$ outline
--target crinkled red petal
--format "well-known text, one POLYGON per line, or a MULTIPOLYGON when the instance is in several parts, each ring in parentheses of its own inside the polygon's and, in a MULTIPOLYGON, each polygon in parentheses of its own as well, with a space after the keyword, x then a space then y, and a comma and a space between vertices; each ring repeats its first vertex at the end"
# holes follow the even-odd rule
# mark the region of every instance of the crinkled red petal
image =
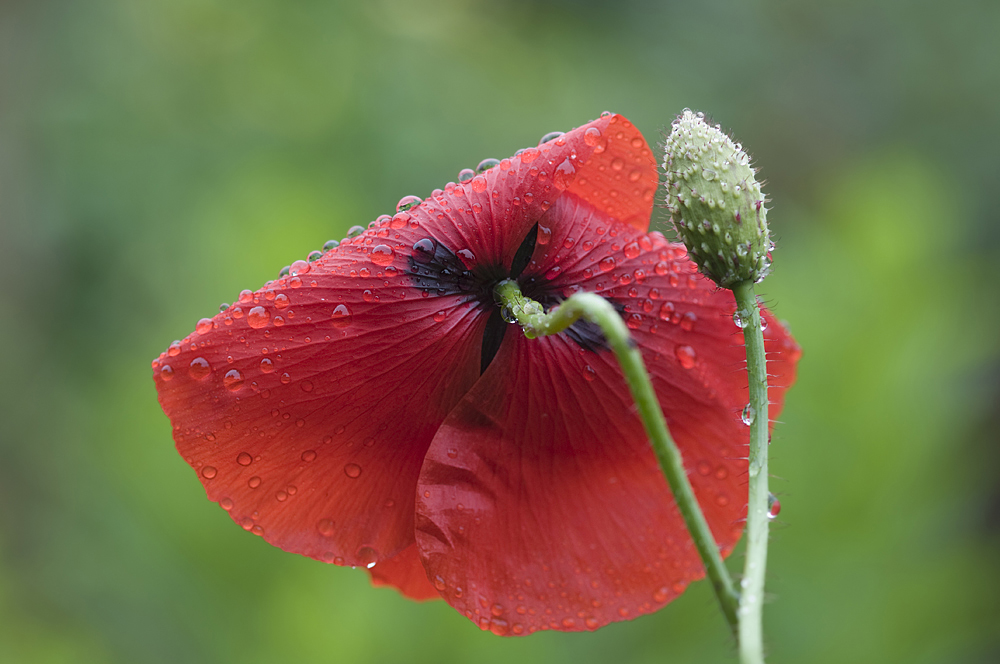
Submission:
MULTIPOLYGON (((432 580, 448 602, 484 628, 503 634, 524 634, 540 629, 584 630, 656 610, 703 574, 702 566, 646 438, 613 353, 605 349, 585 350, 567 334, 528 341, 519 334, 508 334, 494 362, 443 424, 429 449, 418 487, 417 542, 432 580)), ((650 368, 656 390, 707 520, 725 554, 740 537, 745 514, 747 429, 739 417, 747 398, 742 337, 733 320, 734 298, 696 274, 682 247, 668 244, 660 234, 645 235, 625 225, 611 223, 589 206, 565 197, 554 212, 551 243, 538 249, 525 277, 525 288, 558 288, 565 296, 579 289, 602 293, 622 310, 650 368)), ((788 334, 767 314, 773 416, 780 411, 783 392, 793 379, 798 350, 788 334)))
POLYGON ((618 220, 644 230, 648 225, 658 178, 653 153, 638 130, 621 115, 606 115, 537 147, 529 148, 464 183, 448 185, 439 195, 430 197, 417 208, 408 213, 408 218, 431 231, 430 237, 460 256, 465 264, 483 279, 506 277, 515 254, 528 232, 565 193, 601 210, 608 220, 618 220))
POLYGON ((198 473, 210 499, 220 503, 240 525, 280 548, 337 564, 367 565, 393 556, 413 543, 413 506, 416 481, 426 449, 444 416, 479 377, 480 345, 485 319, 480 304, 467 293, 428 296, 409 271, 412 244, 424 231, 382 220, 381 225, 327 253, 301 274, 281 279, 252 294, 248 292, 228 310, 198 324, 196 333, 175 344, 153 364, 161 406, 172 421, 178 451, 198 473))
POLYGON ((369 570, 373 585, 395 587, 405 596, 415 600, 421 601, 433 599, 441 599, 439 593, 429 581, 426 572, 420 559, 416 544, 414 543, 393 557, 378 563, 369 570))

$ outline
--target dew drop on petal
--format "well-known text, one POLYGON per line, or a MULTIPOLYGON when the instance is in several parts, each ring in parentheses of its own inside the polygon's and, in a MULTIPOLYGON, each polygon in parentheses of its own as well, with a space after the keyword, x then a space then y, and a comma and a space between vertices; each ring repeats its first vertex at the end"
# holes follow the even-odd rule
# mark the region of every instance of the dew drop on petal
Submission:
POLYGON ((545 226, 539 225, 536 240, 536 244, 541 245, 548 245, 551 240, 552 232, 550 228, 545 226))
POLYGON ((459 183, 463 183, 468 181, 472 179, 476 174, 474 170, 466 168, 459 171, 457 178, 459 183))
POLYGON ((303 462, 311 462, 316 458, 317 454, 314 450, 307 450, 302 453, 301 458, 303 462))
POLYGON ((322 519, 317 522, 317 530, 322 536, 328 537, 334 534, 335 528, 335 522, 329 519, 322 519))
POLYGON ((345 328, 350 325, 350 321, 351 313, 347 306, 343 304, 340 304, 336 306, 331 315, 331 319, 334 326, 340 328, 345 328))
POLYGON ((238 297, 238 301, 243 304, 246 304, 251 302, 253 298, 253 292, 249 290, 245 289, 240 292, 238 297))
POLYGON ((692 312, 688 312, 683 315, 680 322, 680 326, 683 330, 688 331, 692 331, 697 320, 696 314, 692 312))
POLYGON ((638 242, 633 242, 626 245, 623 250, 624 255, 628 259, 635 259, 640 255, 641 251, 638 242))
POLYGON ((430 262, 433 258, 436 248, 436 242, 430 238, 424 238, 417 241, 412 247, 412 257, 414 261, 425 263, 430 262))
POLYGON ((244 378, 240 371, 231 368, 223 377, 223 384, 229 391, 237 391, 244 385, 244 378))
POLYGON ((197 357, 192 360, 189 366, 189 374, 192 378, 199 379, 203 379, 211 373, 211 368, 207 360, 203 357, 197 357))
POLYGON ((616 266, 616 260, 612 257, 608 256, 603 259, 599 262, 599 267, 602 272, 607 272, 611 270, 616 266))
POLYGON ((236 459, 237 463, 242 466, 248 466, 252 464, 253 458, 248 452, 242 452, 238 454, 236 459))
POLYGON ((355 479, 359 477, 362 472, 361 466, 355 463, 349 463, 344 466, 344 473, 350 478, 355 479))
POLYGON ((367 568, 370 569, 375 566, 379 556, 377 551, 371 547, 366 546, 360 548, 357 553, 357 557, 361 563, 367 568))
POLYGON ((422 199, 418 196, 411 195, 405 196, 398 201, 396 208, 396 212, 404 212, 416 207, 422 203, 422 199))
POLYGON ((392 264, 394 257, 394 253, 392 248, 384 244, 378 244, 372 250, 370 256, 373 263, 383 267, 392 264))
POLYGON ((220 499, 219 504, 224 510, 229 511, 233 509, 234 505, 233 501, 229 497, 220 499))
POLYGON ((696 355, 695 351, 691 346, 685 345, 678 345, 675 350, 675 355, 683 368, 689 369, 695 366, 696 362, 696 355))
POLYGON ((248 481, 248 487, 252 489, 256 489, 261 485, 262 481, 259 476, 252 476, 248 481))
POLYGON ((247 313, 247 321, 250 327, 257 329, 267 326, 270 319, 270 313, 262 306, 255 306, 247 313))
POLYGON ((471 187, 473 191, 477 193, 481 193, 485 190, 487 186, 487 182, 485 177, 480 175, 473 178, 471 182, 471 187))
POLYGON ((290 276, 299 276, 307 273, 312 269, 308 261, 296 260, 290 265, 290 276))
POLYGON ((482 173, 500 164, 500 160, 492 158, 488 158, 483 160, 479 163, 475 169, 476 173, 482 173))
POLYGON ((201 470, 201 475, 206 479, 214 479, 217 475, 217 469, 212 466, 204 466, 201 470))
POLYGON ((584 141, 586 145, 593 147, 598 143, 602 135, 600 130, 595 127, 589 127, 584 133, 584 141))
POLYGON ((213 327, 213 323, 212 319, 207 318, 203 318, 198 321, 195 329, 196 333, 200 335, 204 335, 211 331, 213 327))

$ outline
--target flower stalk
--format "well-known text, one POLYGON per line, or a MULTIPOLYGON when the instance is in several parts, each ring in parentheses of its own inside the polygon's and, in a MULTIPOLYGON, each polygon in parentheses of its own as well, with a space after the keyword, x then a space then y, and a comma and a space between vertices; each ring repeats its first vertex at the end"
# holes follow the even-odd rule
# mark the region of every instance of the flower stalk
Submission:
POLYGON ((662 470, 704 565, 724 615, 734 635, 738 634, 738 612, 739 601, 732 579, 724 564, 718 547, 693 492, 679 451, 671 436, 640 352, 633 341, 627 326, 613 306, 601 296, 593 293, 576 293, 547 313, 540 304, 524 296, 515 280, 503 280, 493 290, 497 301, 504 309, 505 318, 518 322, 529 339, 563 332, 581 317, 599 326, 617 358, 662 470))
POLYGON ((749 407, 743 421, 750 420, 750 435, 748 485, 749 490, 746 535, 746 553, 744 573, 741 583, 738 642, 741 662, 745 664, 763 664, 762 614, 767 556, 769 516, 768 463, 768 434, 769 426, 766 360, 760 313, 752 281, 743 281, 733 286, 738 315, 745 325, 743 330, 746 351, 749 382, 749 407))

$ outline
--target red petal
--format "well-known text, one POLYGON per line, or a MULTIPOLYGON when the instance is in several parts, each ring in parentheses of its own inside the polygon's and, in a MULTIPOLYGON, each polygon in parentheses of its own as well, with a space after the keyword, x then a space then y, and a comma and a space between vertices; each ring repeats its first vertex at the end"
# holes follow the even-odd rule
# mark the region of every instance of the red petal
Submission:
POLYGON ((407 262, 418 230, 383 223, 305 267, 307 273, 281 279, 253 295, 247 291, 238 304, 197 326, 199 331, 172 347, 153 364, 161 405, 173 423, 177 449, 197 472, 211 500, 219 502, 239 524, 283 549, 338 564, 366 565, 391 557, 413 543, 413 504, 416 481, 427 446, 447 412, 478 378, 482 329, 486 319, 470 296, 458 294, 430 297, 413 285, 407 262))
POLYGON ((568 190, 604 214, 608 220, 620 221, 643 231, 648 228, 658 181, 656 158, 640 132, 625 117, 618 115, 610 115, 606 126, 600 127, 593 124, 583 131, 588 132, 592 126, 602 132, 600 136, 584 133, 587 144, 593 143, 595 147, 592 155, 578 171, 568 190))
POLYGON ((462 257, 466 265, 482 277, 491 279, 505 277, 517 250, 527 234, 565 192, 598 208, 610 219, 618 219, 643 230, 648 226, 658 176, 652 152, 639 131, 623 116, 609 115, 577 128, 536 148, 530 148, 464 183, 449 186, 437 196, 433 196, 408 214, 413 223, 421 225, 431 237, 462 257))
MULTIPOLYGON (((656 610, 704 572, 642 429, 614 356, 608 350, 584 351, 565 334, 536 340, 509 333, 493 364, 443 424, 428 452, 418 488, 417 541, 431 578, 439 578, 445 599, 481 626, 502 633, 525 633, 540 629, 583 630, 656 610)), ((535 284, 598 291, 624 309, 653 375, 654 384, 706 517, 726 555, 739 538, 745 513, 747 428, 739 419, 747 397, 741 333, 732 320, 734 299, 696 274, 681 247, 668 245, 661 235, 646 236, 624 225, 612 225, 586 205, 564 198, 559 204, 549 249, 540 252, 524 277, 535 284), (616 259, 606 272, 600 265, 607 257, 616 259), (660 311, 669 303, 667 319, 660 320, 660 311)), ((773 374, 772 415, 779 413, 783 391, 793 379, 797 346, 768 314, 769 373, 773 374)))
POLYGON ((429 581, 425 570, 419 556, 416 544, 412 544, 392 558, 380 562, 369 570, 374 586, 391 586, 396 588, 405 596, 418 601, 441 598, 439 593, 429 581))

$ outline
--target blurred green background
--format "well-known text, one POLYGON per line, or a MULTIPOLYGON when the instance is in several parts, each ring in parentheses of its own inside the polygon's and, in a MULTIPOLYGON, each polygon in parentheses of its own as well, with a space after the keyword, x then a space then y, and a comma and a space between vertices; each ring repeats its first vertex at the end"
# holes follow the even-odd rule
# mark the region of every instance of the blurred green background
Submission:
POLYGON ((261 0, 2 0, 0 12, 0 662, 701 662, 728 661, 734 648, 704 582, 655 615, 585 634, 544 634, 505 640, 481 631, 442 603, 414 604, 385 589, 371 589, 365 574, 286 554, 245 533, 205 497, 194 474, 174 451, 168 422, 156 402, 149 360, 244 288, 257 288, 291 261, 394 207, 404 194, 426 195, 484 157, 505 157, 551 130, 576 127, 607 109, 627 114, 653 141, 684 106, 708 111, 750 148, 767 179, 779 249, 764 291, 779 317, 787 319, 806 353, 772 447, 772 470, 783 507, 772 541, 766 630, 772 662, 1000 662, 1000 301, 995 284, 1000 276, 1000 3, 989 0, 770 1, 722 2, 469 0, 334 2, 261 0))

